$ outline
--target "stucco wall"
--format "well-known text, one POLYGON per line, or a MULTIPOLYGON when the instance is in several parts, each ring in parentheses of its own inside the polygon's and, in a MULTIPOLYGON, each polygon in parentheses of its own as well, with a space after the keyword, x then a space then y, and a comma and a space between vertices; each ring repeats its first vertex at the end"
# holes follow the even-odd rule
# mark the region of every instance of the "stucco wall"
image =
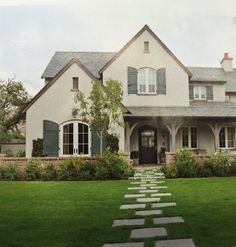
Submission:
POLYGON ((149 32, 145 31, 139 37, 131 46, 127 49, 104 71, 103 76, 104 79, 111 78, 119 80, 123 83, 124 97, 123 103, 127 106, 189 106, 188 76, 188 74, 176 62, 156 40, 151 36, 149 32), (166 67, 166 95, 144 96, 133 94, 128 95, 127 88, 127 66, 135 67, 136 69, 144 67, 150 67, 156 69, 166 67), (150 53, 143 53, 144 47, 144 41, 149 41, 150 53))
MULTIPOLYGON (((60 124, 64 123, 66 121, 73 120, 71 112, 74 105, 74 95, 75 93, 71 91, 72 87, 72 77, 79 77, 79 87, 81 91, 85 93, 86 96, 88 96, 91 89, 91 79, 77 64, 73 64, 43 95, 28 109, 26 116, 27 125, 26 130, 26 156, 29 157, 31 156, 32 146, 32 139, 43 138, 43 120, 50 120, 60 124)), ((120 151, 123 152, 124 148, 124 134, 121 128, 116 127, 116 131, 121 135, 120 146, 120 151)), ((63 142, 60 134, 59 144, 63 142)))

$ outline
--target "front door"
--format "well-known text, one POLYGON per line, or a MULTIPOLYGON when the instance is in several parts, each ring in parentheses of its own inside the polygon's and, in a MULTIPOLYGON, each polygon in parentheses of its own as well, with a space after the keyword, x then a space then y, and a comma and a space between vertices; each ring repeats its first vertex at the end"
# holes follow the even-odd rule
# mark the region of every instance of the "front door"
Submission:
POLYGON ((142 164, 156 164, 157 162, 157 133, 156 128, 155 128, 151 126, 145 126, 139 129, 139 163, 142 164))

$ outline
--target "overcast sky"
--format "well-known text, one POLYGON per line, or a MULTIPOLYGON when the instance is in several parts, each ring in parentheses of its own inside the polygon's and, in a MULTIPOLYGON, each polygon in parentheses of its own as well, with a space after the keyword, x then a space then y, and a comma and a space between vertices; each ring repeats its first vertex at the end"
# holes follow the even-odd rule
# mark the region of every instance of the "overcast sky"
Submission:
POLYGON ((220 61, 226 51, 236 59, 236 0, 109 0, 0 0, 0 78, 5 79, 13 77, 22 81, 29 92, 34 96, 43 86, 41 75, 55 51, 117 51, 147 23, 150 27, 175 55, 187 66, 210 66, 219 67, 220 61))

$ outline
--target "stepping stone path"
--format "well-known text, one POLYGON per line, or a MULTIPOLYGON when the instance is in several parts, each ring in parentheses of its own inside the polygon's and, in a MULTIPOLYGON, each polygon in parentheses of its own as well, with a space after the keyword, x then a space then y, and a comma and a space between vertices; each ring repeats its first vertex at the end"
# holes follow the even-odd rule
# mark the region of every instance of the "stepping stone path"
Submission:
POLYGON ((162 198, 171 196, 171 193, 163 192, 158 192, 158 189, 167 189, 167 186, 158 185, 165 183, 165 178, 163 173, 159 172, 160 170, 156 168, 138 168, 136 171, 134 176, 128 179, 135 180, 130 182, 130 187, 128 187, 128 192, 124 196, 124 200, 128 200, 133 200, 133 204, 129 201, 129 204, 124 204, 120 206, 121 210, 127 209, 128 210, 137 210, 131 215, 131 219, 114 219, 112 227, 117 227, 117 231, 119 231, 119 227, 130 227, 130 239, 125 241, 124 243, 116 243, 104 244, 103 247, 144 247, 145 243, 143 242, 133 242, 132 239, 143 239, 141 241, 153 239, 153 247, 196 247, 192 239, 178 239, 170 240, 172 239, 165 240, 165 236, 169 238, 168 233, 165 227, 155 227, 155 225, 175 224, 184 223, 184 220, 181 216, 161 217, 162 211, 167 207, 177 206, 175 202, 160 202, 162 198), (153 226, 145 227, 145 216, 151 217, 153 226), (143 226, 143 228, 131 229, 135 226, 143 226), (156 240, 159 236, 163 240, 156 240), (138 217, 133 218, 134 215, 138 217), (140 218, 141 215, 144 218, 140 218))

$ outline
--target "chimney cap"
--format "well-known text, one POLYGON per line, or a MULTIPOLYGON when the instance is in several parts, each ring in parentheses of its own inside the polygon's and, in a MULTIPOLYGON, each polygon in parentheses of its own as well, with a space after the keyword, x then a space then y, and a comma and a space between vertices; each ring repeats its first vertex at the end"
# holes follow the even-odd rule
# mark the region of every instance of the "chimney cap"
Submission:
POLYGON ((222 64, 224 60, 233 60, 233 58, 231 57, 229 57, 229 53, 227 51, 226 53, 225 51, 224 56, 220 63, 222 64))

